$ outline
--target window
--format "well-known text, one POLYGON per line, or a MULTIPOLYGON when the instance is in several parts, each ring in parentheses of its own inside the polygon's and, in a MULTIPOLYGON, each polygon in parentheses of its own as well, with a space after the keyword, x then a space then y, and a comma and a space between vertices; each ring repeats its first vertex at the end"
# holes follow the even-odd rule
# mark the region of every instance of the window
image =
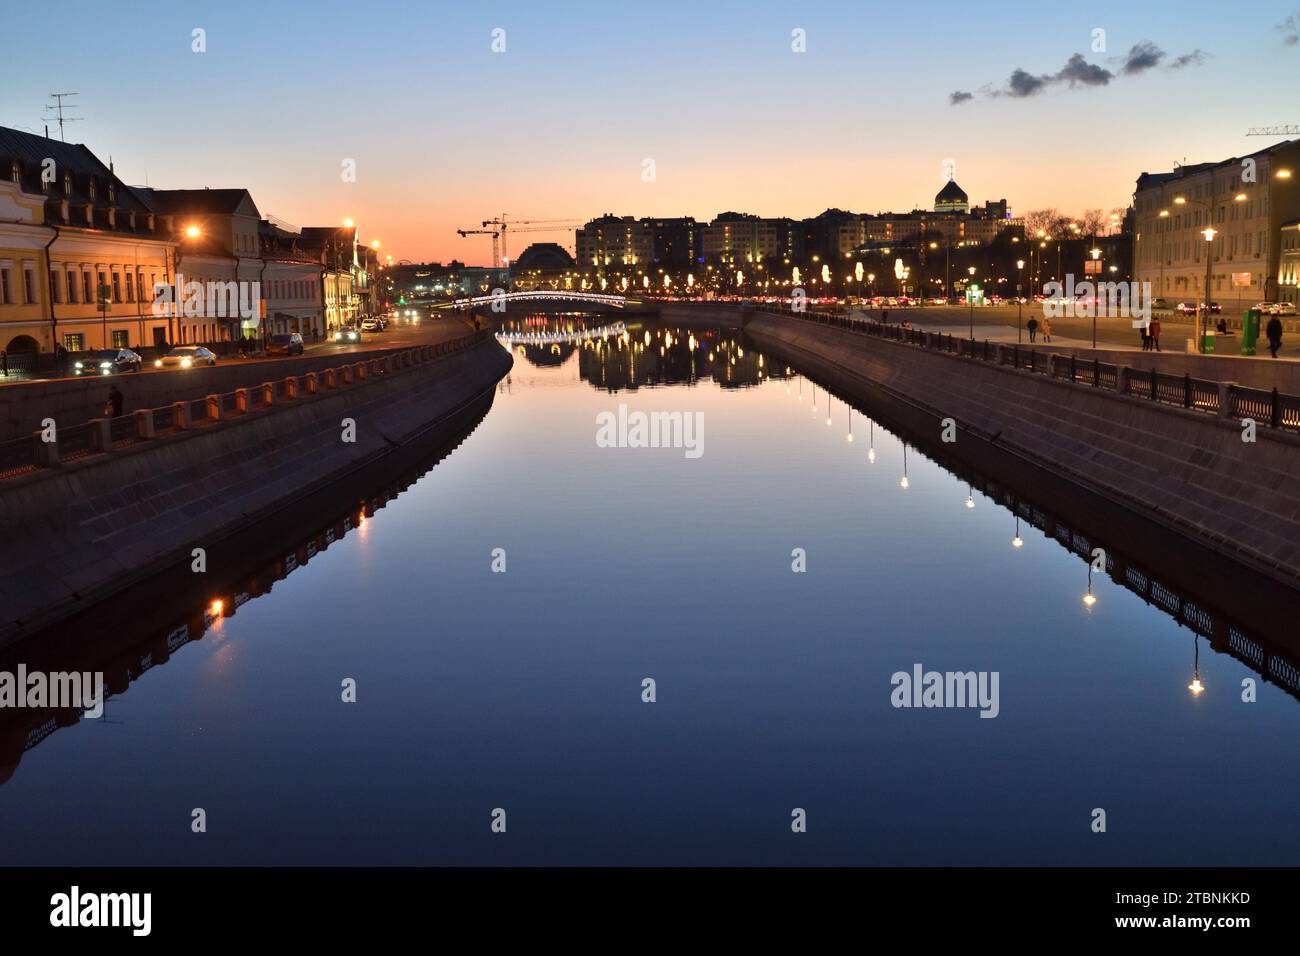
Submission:
POLYGON ((112 302, 119 303, 123 301, 122 297, 121 276, 119 272, 115 271, 112 274, 112 302))
POLYGON ((84 350, 84 336, 80 333, 65 333, 64 338, 64 346, 68 351, 75 352, 79 352, 84 350))
POLYGON ((25 304, 33 304, 37 303, 35 275, 34 271, 25 267, 23 270, 24 284, 24 300, 25 304))
POLYGON ((85 270, 82 275, 83 279, 83 303, 90 304, 95 301, 95 293, 92 275, 89 270, 85 270))
POLYGON ((96 182, 93 176, 88 179, 88 196, 92 201, 96 199, 96 182))
POLYGON ((128 330, 122 329, 120 330, 112 330, 111 335, 112 347, 118 349, 124 349, 129 348, 129 335, 128 330))
POLYGON ((62 303, 63 299, 62 292, 62 283, 61 279, 62 273, 58 271, 54 271, 50 273, 52 302, 57 303, 62 303))
POLYGON ((11 165, 11 179, 13 183, 21 186, 21 165, 15 160, 11 165))
POLYGON ((64 180, 64 189, 65 197, 69 196, 73 193, 74 185, 74 176, 70 173, 65 173, 64 180))
POLYGON ((77 275, 75 271, 69 271, 66 275, 68 295, 68 302, 75 305, 78 301, 78 288, 77 275))
POLYGON ((128 272, 125 275, 125 280, 126 302, 131 303, 135 302, 135 288, 132 273, 128 272))
POLYGON ((98 283, 94 295, 93 299, 97 304, 111 295, 111 290, 107 282, 107 274, 101 269, 97 274, 98 283))
POLYGON ((13 303, 11 287, 11 279, 10 268, 7 264, 0 267, 0 304, 8 305, 13 303))
POLYGON ((136 282, 139 293, 139 298, 141 302, 147 301, 149 297, 146 288, 144 281, 144 276, 142 272, 137 271, 136 278, 136 282))

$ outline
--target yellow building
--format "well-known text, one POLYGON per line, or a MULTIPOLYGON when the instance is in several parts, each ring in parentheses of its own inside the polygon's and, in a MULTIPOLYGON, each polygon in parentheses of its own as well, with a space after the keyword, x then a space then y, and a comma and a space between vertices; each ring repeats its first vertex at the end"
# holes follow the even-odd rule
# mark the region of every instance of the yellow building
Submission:
POLYGON ((0 347, 12 354, 25 352, 155 345, 168 341, 167 317, 153 315, 152 293, 155 283, 169 282, 174 265, 175 242, 167 229, 114 174, 83 145, 70 144, 0 126, 0 230, 0 347))

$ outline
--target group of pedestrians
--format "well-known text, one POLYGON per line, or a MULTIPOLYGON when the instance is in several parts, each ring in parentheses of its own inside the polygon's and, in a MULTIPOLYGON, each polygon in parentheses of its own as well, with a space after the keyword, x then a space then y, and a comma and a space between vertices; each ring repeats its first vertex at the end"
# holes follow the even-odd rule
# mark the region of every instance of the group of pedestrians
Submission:
POLYGON ((1041 331, 1044 343, 1049 343, 1052 341, 1051 336, 1052 332, 1050 319, 1045 316, 1040 323, 1036 318, 1031 317, 1026 324, 1030 342, 1035 344, 1037 335, 1041 331))
POLYGON ((1161 325, 1158 318, 1152 318, 1149 322, 1140 327, 1142 347, 1142 351, 1161 351, 1159 344, 1161 329, 1161 325))

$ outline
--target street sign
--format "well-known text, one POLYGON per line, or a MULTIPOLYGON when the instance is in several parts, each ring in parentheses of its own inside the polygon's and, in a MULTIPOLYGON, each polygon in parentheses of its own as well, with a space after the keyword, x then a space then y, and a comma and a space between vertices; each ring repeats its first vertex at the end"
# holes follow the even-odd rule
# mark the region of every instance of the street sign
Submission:
POLYGON ((1250 272, 1231 273, 1231 287, 1238 288, 1250 288, 1252 275, 1250 272))

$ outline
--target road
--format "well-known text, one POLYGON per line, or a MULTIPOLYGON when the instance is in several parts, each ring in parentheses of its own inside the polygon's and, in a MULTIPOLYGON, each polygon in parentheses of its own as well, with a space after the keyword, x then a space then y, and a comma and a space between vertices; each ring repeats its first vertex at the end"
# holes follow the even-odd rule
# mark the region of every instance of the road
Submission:
MULTIPOLYGON (((448 313, 437 319, 422 319, 418 325, 392 324, 385 331, 377 333, 363 333, 360 343, 339 343, 333 342, 307 343, 305 355, 310 356, 357 354, 372 351, 436 344, 464 335, 470 328, 469 323, 458 315, 448 313)), ((249 357, 219 357, 219 366, 251 365, 272 360, 284 360, 285 356, 249 357)), ((0 388, 20 386, 24 383, 55 380, 61 376, 21 377, 16 373, 6 378, 0 374, 0 388)), ((155 369, 147 364, 140 374, 184 374, 182 369, 155 369)))

